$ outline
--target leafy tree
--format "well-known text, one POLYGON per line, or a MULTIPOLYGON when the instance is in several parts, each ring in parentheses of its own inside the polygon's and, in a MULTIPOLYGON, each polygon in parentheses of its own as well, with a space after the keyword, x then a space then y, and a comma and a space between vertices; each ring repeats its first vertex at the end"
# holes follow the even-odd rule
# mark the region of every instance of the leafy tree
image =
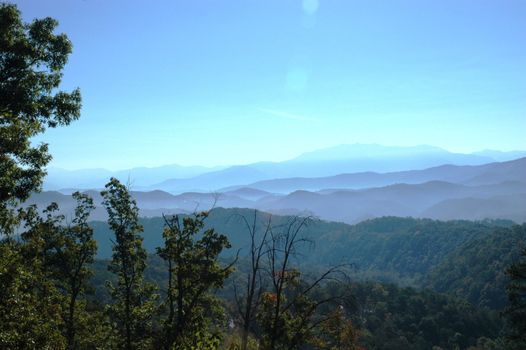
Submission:
POLYGON ((79 89, 69 92, 56 91, 60 84, 63 70, 73 46, 65 34, 55 35, 54 30, 58 23, 52 18, 38 19, 29 24, 24 24, 16 6, 11 4, 0 4, 0 234, 10 234, 18 221, 14 207, 28 198, 30 193, 39 189, 45 172, 44 167, 51 159, 46 144, 32 146, 30 139, 50 128, 66 125, 79 117, 81 99, 79 89))
POLYGON ((96 243, 93 237, 93 231, 87 222, 89 217, 90 211, 94 208, 92 199, 86 195, 77 192, 72 195, 78 201, 72 225, 66 226, 64 222, 64 216, 55 214, 59 207, 53 203, 44 210, 45 217, 41 217, 35 205, 21 211, 28 229, 22 234, 22 243, 20 252, 25 261, 30 262, 27 267, 31 269, 31 274, 36 279, 32 285, 35 293, 44 309, 38 316, 42 324, 49 324, 60 330, 61 334, 58 338, 63 339, 65 348, 70 349, 90 348, 95 344, 100 344, 103 338, 106 343, 111 342, 108 336, 109 330, 108 323, 99 310, 88 309, 87 302, 83 297, 88 288, 88 281, 92 274, 90 265, 93 261, 96 250, 96 243), (45 307, 55 312, 51 315, 45 311, 45 307))
POLYGON ((358 349, 357 342, 358 344, 358 336, 357 331, 353 325, 352 321, 345 317, 343 305, 338 305, 334 311, 330 313, 326 321, 320 326, 320 331, 315 340, 316 348, 331 350, 354 350, 358 349))
POLYGON ((146 348, 150 340, 151 322, 155 305, 154 284, 144 282, 143 274, 146 266, 147 254, 142 245, 143 238, 139 234, 143 229, 138 220, 139 209, 127 188, 116 179, 112 177, 101 193, 103 199, 103 204, 106 208, 109 216, 108 223, 115 236, 112 261, 108 267, 109 271, 117 275, 118 279, 116 286, 108 282, 110 290, 114 302, 109 308, 110 313, 116 321, 118 330, 122 338, 121 348, 128 350, 146 348))
MULTIPOLYGON (((89 278, 93 275, 89 265, 93 262, 97 247, 96 242, 93 237, 93 230, 88 223, 90 212, 95 208, 92 198, 76 191, 73 195, 77 202, 77 206, 75 210, 75 215, 72 226, 60 228, 61 233, 57 247, 56 260, 57 278, 59 285, 66 297, 66 304, 64 317, 66 330, 65 333, 68 349, 78 349, 78 345, 77 332, 79 317, 77 310, 79 301, 78 298, 87 290, 89 278)), ((89 315, 83 312, 84 319, 89 315)))
POLYGON ((0 314, 0 348, 7 349, 64 349, 66 342, 61 332, 64 327, 62 315, 63 296, 56 287, 51 270, 53 251, 57 234, 62 217, 55 215, 57 208, 56 204, 52 204, 44 210, 44 218, 39 215, 35 205, 21 212, 27 230, 22 234, 20 242, 8 241, 0 245, 1 258, 0 263, 0 314))
POLYGON ((167 314, 164 318, 161 344, 166 349, 194 349, 204 348, 202 343, 215 344, 218 338, 218 334, 210 334, 211 318, 217 317, 221 312, 217 298, 210 291, 215 288, 221 288, 225 280, 232 271, 233 262, 224 268, 218 261, 219 254, 230 245, 226 236, 218 233, 212 228, 203 231, 205 218, 209 215, 206 211, 190 216, 186 216, 181 220, 179 216, 175 216, 169 219, 165 218, 166 226, 163 233, 165 243, 164 247, 156 249, 158 254, 168 265, 168 285, 166 297, 162 304, 167 310, 167 314))
MULTIPOLYGON (((513 264, 506 270, 510 280, 507 290, 509 299, 509 306, 505 312, 509 325, 509 328, 507 336, 509 349, 526 349, 526 249, 523 249, 520 260, 513 264)), ((526 224, 514 227, 515 230, 519 230, 526 233, 526 224)))
POLYGON ((45 173, 44 167, 51 160, 46 144, 32 145, 30 139, 50 128, 66 125, 79 117, 81 97, 78 88, 70 93, 58 91, 62 76, 61 72, 71 51, 71 43, 64 34, 53 34, 58 22, 50 18, 38 19, 29 24, 24 24, 16 6, 11 4, 0 4, 0 236, 4 236, 0 244, 0 325, 0 347, 7 349, 23 349, 27 348, 62 349, 65 342, 59 331, 62 326, 60 314, 61 297, 49 277, 48 243, 45 238, 56 233, 58 219, 53 217, 52 212, 56 210, 56 205, 48 208, 46 220, 38 218, 36 208, 16 212, 15 207, 26 200, 32 192, 39 190, 45 173), (19 242, 10 237, 16 226, 24 219, 28 230, 19 242))

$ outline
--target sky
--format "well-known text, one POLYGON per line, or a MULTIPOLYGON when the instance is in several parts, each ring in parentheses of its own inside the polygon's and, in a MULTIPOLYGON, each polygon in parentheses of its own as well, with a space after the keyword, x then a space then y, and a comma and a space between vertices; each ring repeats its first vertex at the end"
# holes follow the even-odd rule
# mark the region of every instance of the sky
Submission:
POLYGON ((16 2, 26 21, 47 16, 57 19, 60 24, 56 32, 65 32, 75 45, 61 82, 63 91, 80 87, 83 99, 82 117, 70 126, 48 131, 33 142, 48 142, 53 156, 52 166, 69 169, 92 168, 123 169, 138 166, 156 166, 168 164, 215 166, 290 159, 304 152, 340 144, 369 143, 398 146, 429 144, 461 153, 486 149, 526 150, 526 0, 448 0, 435 1, 407 0, 221 0, 25 0, 16 2))

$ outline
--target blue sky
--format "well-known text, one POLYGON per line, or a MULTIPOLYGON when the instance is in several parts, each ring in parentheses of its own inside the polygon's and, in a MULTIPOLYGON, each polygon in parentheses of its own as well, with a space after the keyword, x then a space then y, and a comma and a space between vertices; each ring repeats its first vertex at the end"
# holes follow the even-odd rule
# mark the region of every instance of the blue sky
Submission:
POLYGON ((73 42, 74 50, 64 74, 63 89, 80 87, 83 95, 82 118, 69 127, 50 131, 36 140, 50 143, 54 166, 72 169, 99 167, 111 169, 169 164, 210 165, 240 164, 266 160, 278 161, 291 158, 303 152, 344 143, 375 143, 404 146, 431 144, 454 151, 467 152, 485 149, 526 149, 526 1, 444 0, 438 1, 270 0, 206 1, 142 0, 28 0, 16 1, 26 20, 47 16, 59 19, 59 32, 65 32, 73 42))

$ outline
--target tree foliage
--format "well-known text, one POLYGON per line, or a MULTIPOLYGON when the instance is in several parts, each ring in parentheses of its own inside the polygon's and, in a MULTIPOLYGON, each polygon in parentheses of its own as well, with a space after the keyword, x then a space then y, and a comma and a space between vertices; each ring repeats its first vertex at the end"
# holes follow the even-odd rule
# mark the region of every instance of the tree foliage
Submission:
POLYGON ((505 291, 508 280, 506 273, 506 268, 519 258, 521 242, 526 242, 526 231, 523 226, 516 225, 511 227, 496 227, 488 234, 480 234, 480 236, 462 244, 449 254, 446 259, 430 271, 421 285, 442 293, 447 293, 463 298, 476 305, 496 310, 503 310, 508 303, 505 291))
MULTIPOLYGON (((89 266, 93 263, 97 248, 97 244, 93 237, 93 230, 88 223, 90 212, 95 208, 92 198, 83 193, 75 192, 72 197, 77 200, 77 205, 75 209, 75 214, 72 225, 60 228, 61 235, 60 235, 57 243, 56 263, 55 263, 58 276, 58 284, 64 295, 66 300, 66 305, 63 318, 65 322, 67 346, 68 349, 75 349, 79 348, 78 330, 89 317, 85 309, 85 303, 81 303, 83 308, 80 314, 78 309, 79 299, 89 288, 88 284, 89 280, 92 275, 92 271, 89 266)), ((81 339, 85 337, 89 330, 84 329, 81 339)))
MULTIPOLYGON (((509 305, 505 313, 510 326, 507 336, 508 340, 508 345, 510 349, 522 349, 526 348, 526 248, 523 248, 520 259, 510 266, 506 272, 510 279, 507 289, 509 300, 509 305)), ((526 223, 521 226, 517 226, 515 230, 520 230, 526 233, 526 223)))
POLYGON ((37 19, 29 24, 23 24, 20 13, 15 5, 7 4, 0 4, 0 234, 10 234, 17 221, 13 207, 28 198, 30 193, 40 188, 45 171, 44 167, 51 159, 46 144, 33 146, 29 140, 49 128, 66 125, 79 117, 81 98, 79 89, 69 92, 57 91, 61 81, 62 72, 73 46, 65 34, 53 34, 58 23, 52 18, 37 19))
POLYGON ((226 266, 221 266, 218 261, 219 254, 230 245, 226 236, 218 233, 213 229, 204 230, 204 220, 209 215, 206 211, 190 216, 165 218, 166 224, 163 234, 165 242, 164 246, 157 249, 158 255, 166 262, 168 269, 168 283, 166 295, 163 306, 167 311, 167 315, 163 319, 162 333, 163 337, 162 345, 166 349, 190 349, 194 347, 199 347, 203 339, 213 339, 219 335, 211 333, 211 318, 221 317, 221 311, 217 298, 210 292, 214 289, 221 288, 225 280, 232 271, 233 262, 226 266))
MULTIPOLYGON (((427 290, 419 291, 412 288, 400 288, 395 285, 371 282, 361 283, 352 283, 350 290, 355 302, 347 305, 342 309, 344 318, 352 321, 353 328, 358 338, 358 345, 366 349, 391 350, 398 350, 450 349, 466 349, 477 344, 481 338, 495 339, 499 335, 500 327, 498 313, 476 308, 464 300, 437 293, 427 290)), ((340 286, 336 285, 328 285, 325 292, 331 294, 337 293, 340 286)))
POLYGON ((127 350, 147 348, 151 340, 151 321, 155 304, 154 285, 144 281, 144 272, 146 265, 146 252, 142 245, 143 238, 138 234, 143 230, 138 221, 139 210, 128 189, 116 179, 112 178, 107 184, 101 194, 104 199, 103 203, 108 213, 108 223, 115 236, 112 261, 108 267, 109 271, 113 272, 117 277, 116 285, 109 283, 110 292, 114 301, 109 307, 110 314, 116 322, 118 330, 121 336, 121 348, 127 350))
POLYGON ((2 287, 0 293, 0 347, 7 349, 33 349, 37 347, 44 349, 65 349, 65 339, 61 332, 64 328, 62 313, 63 298, 54 282, 52 270, 53 258, 53 250, 59 223, 61 218, 54 215, 57 205, 50 205, 44 212, 45 217, 39 216, 34 206, 24 212, 25 223, 27 230, 22 234, 21 241, 7 239, 1 242, 0 277, 2 287))

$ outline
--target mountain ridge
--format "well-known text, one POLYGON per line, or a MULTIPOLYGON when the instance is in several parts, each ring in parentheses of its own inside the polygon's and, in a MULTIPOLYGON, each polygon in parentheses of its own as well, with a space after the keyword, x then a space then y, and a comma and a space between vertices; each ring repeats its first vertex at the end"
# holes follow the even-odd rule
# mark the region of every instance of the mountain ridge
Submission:
MULTIPOLYGON (((521 222, 526 221, 526 157, 510 161, 468 166, 444 165, 425 169, 390 173, 367 172, 315 178, 295 178, 266 180, 247 185, 232 186, 215 191, 190 191, 170 193, 164 189, 145 191, 132 191, 143 216, 158 216, 168 213, 186 213, 218 207, 230 208, 234 207, 253 208, 277 214, 309 214, 328 220, 355 223, 365 219, 383 216, 405 216, 447 219, 463 219, 478 220, 486 218, 502 218, 521 222)), ((59 202, 64 212, 72 212, 75 204, 71 197, 53 191, 35 194, 28 202, 45 206, 54 201, 59 202)), ((100 195, 97 191, 89 190, 98 206, 94 213, 95 218, 104 219, 106 214, 101 205, 100 195)), ((242 168, 242 171, 259 176, 259 170, 242 168)), ((210 174, 202 174, 201 177, 209 180, 210 174)), ((222 171, 238 173, 230 168, 222 171)), ((233 177, 236 182, 240 179, 233 177)))
POLYGON ((350 144, 335 146, 304 153, 294 158, 281 162, 259 162, 242 165, 216 167, 182 166, 175 164, 157 167, 138 167, 114 172, 104 169, 91 169, 68 171, 50 167, 44 183, 44 190, 60 190, 68 194, 76 189, 102 188, 111 176, 119 178, 121 182, 130 183, 134 189, 142 190, 162 189, 176 194, 190 191, 215 191, 232 186, 245 185, 255 182, 280 178, 333 176, 344 173, 354 173, 370 171, 382 173, 399 171, 420 170, 445 164, 462 165, 477 165, 497 161, 491 155, 501 161, 522 155, 526 156, 526 152, 521 151, 503 152, 490 150, 464 154, 451 152, 438 147, 425 145, 406 147, 384 146, 376 144, 350 144))

